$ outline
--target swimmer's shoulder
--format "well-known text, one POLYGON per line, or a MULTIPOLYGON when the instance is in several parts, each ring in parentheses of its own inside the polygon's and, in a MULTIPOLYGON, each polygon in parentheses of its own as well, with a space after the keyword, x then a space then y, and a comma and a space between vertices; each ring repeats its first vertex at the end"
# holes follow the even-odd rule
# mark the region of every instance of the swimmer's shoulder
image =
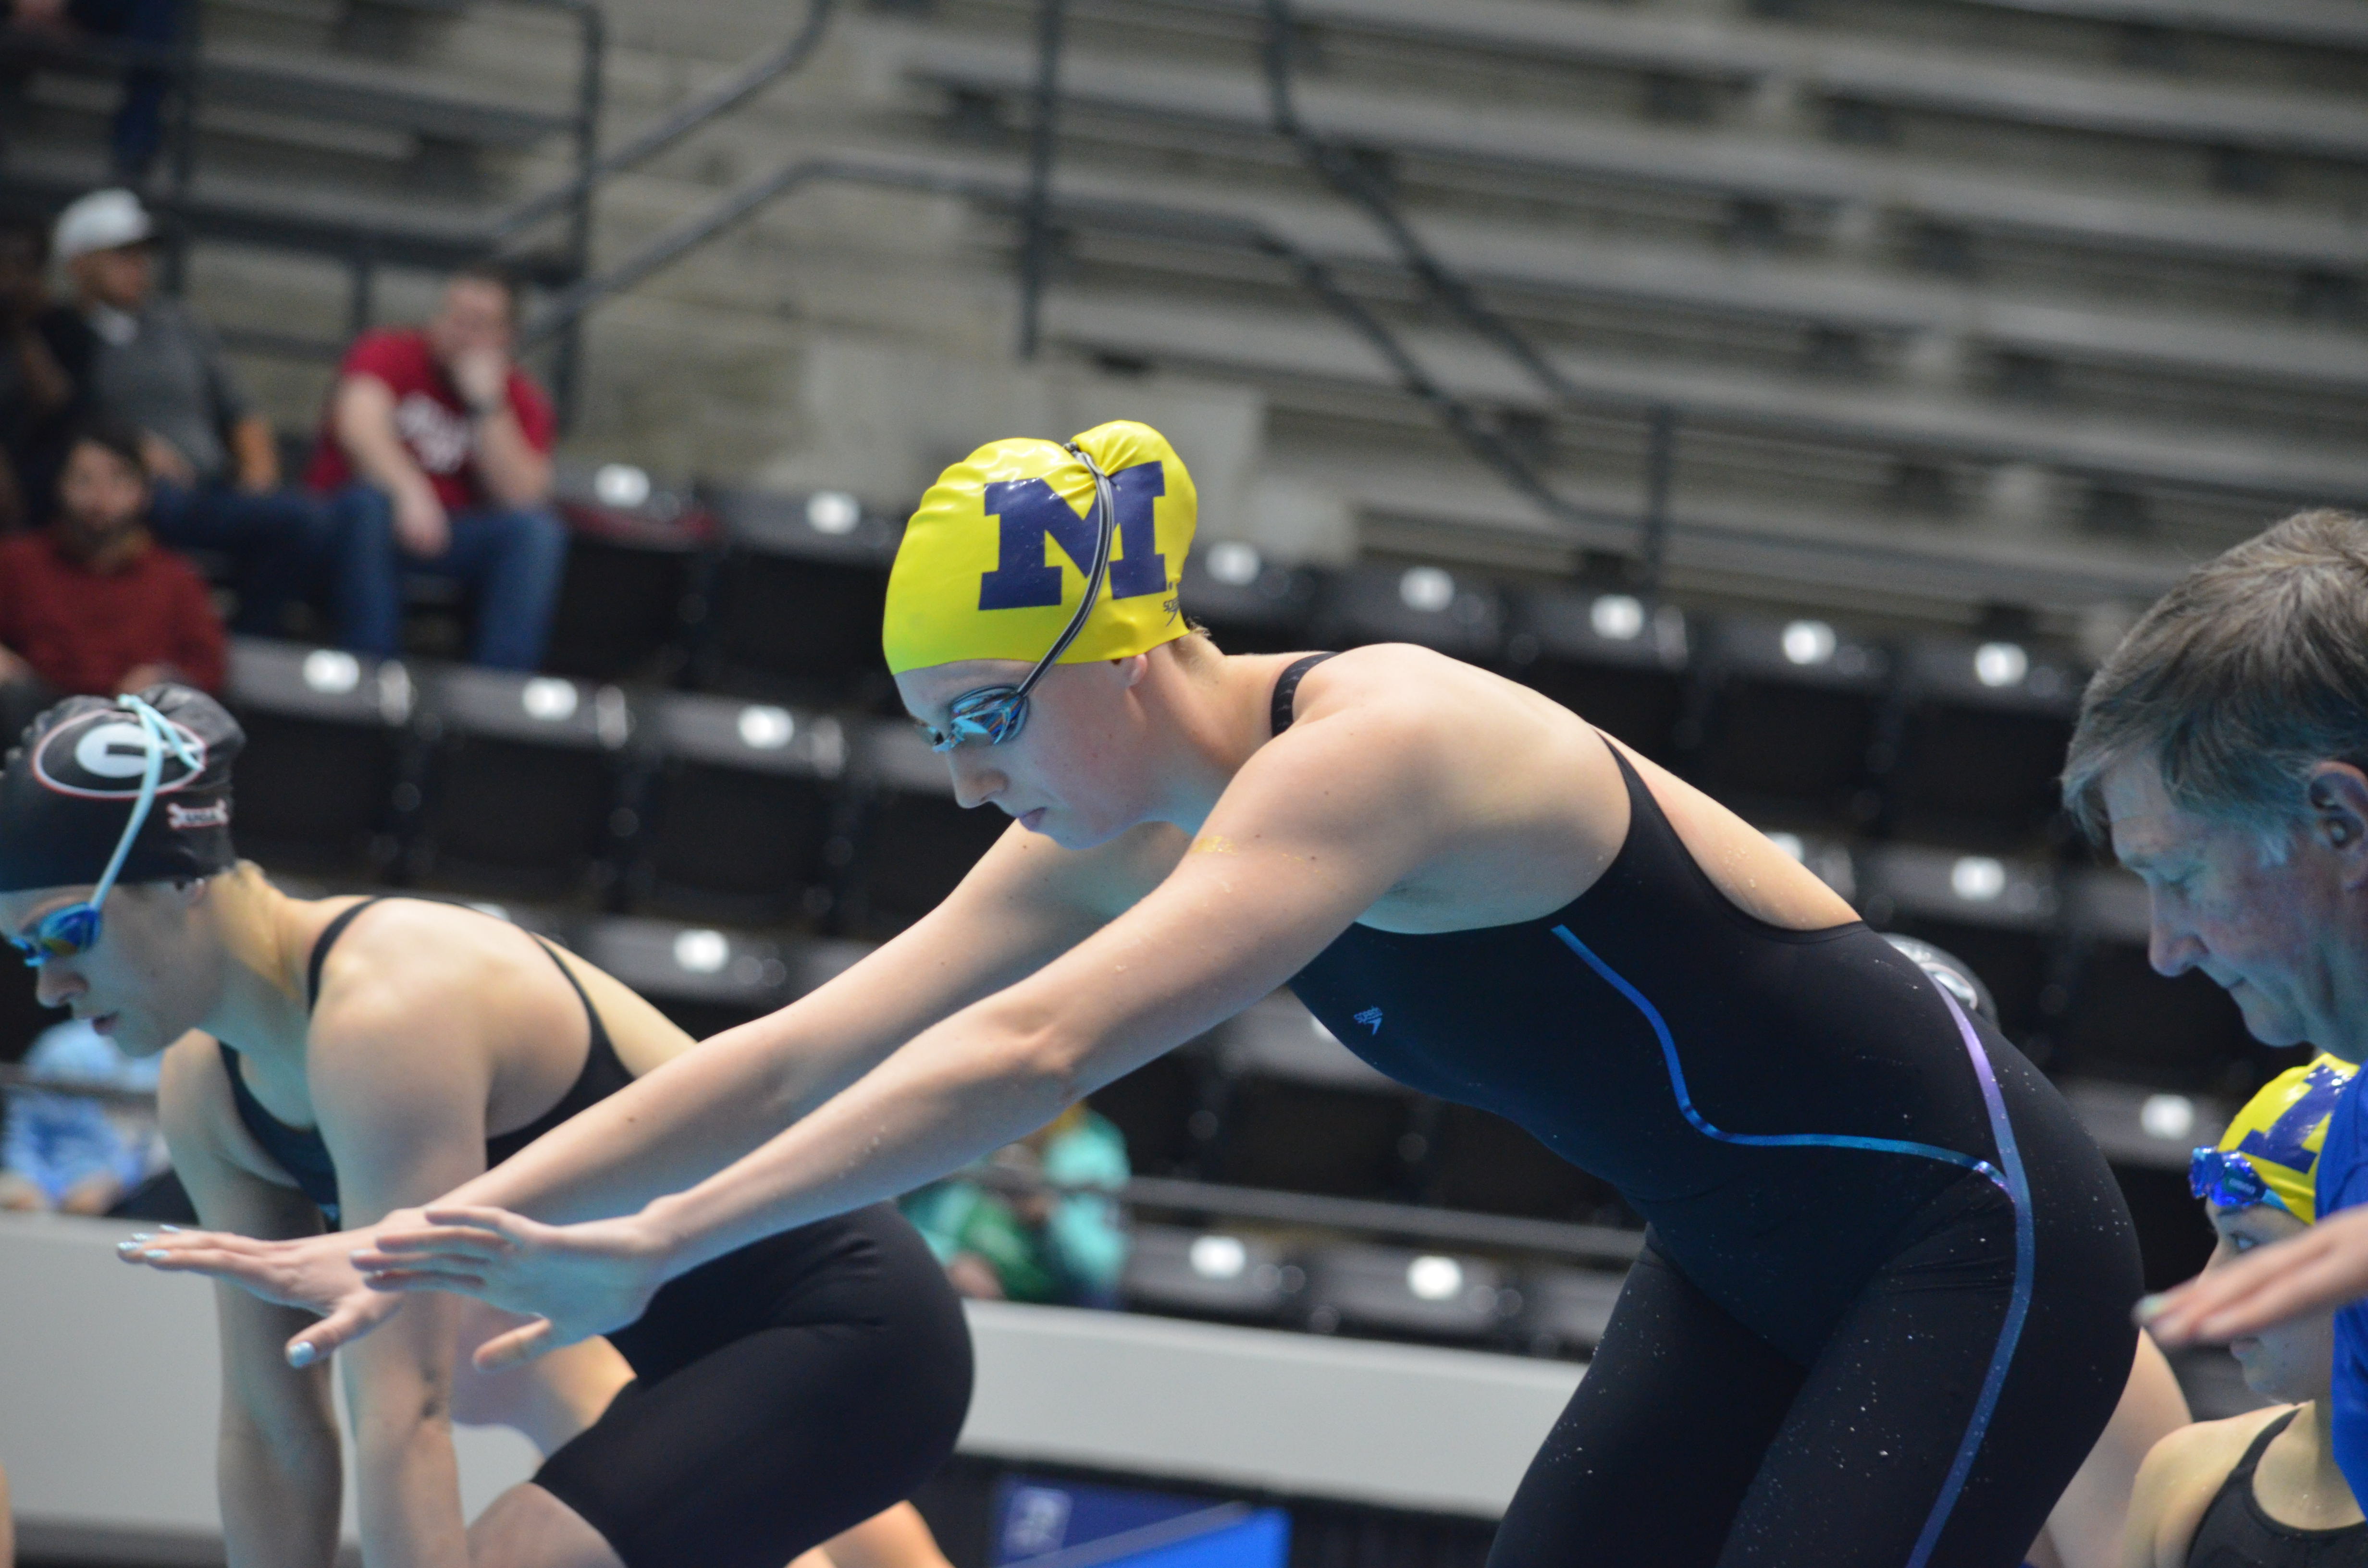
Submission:
POLYGON ((2142 1536, 2151 1550, 2144 1559, 2124 1556, 2125 1566, 2141 1561, 2149 1568, 2184 1568, 2189 1548, 2214 1498, 2252 1442, 2264 1427, 2289 1413, 2293 1406, 2277 1405, 2219 1420, 2198 1422, 2173 1430, 2155 1444, 2141 1465, 2134 1486, 2127 1530, 2132 1538, 2142 1536))

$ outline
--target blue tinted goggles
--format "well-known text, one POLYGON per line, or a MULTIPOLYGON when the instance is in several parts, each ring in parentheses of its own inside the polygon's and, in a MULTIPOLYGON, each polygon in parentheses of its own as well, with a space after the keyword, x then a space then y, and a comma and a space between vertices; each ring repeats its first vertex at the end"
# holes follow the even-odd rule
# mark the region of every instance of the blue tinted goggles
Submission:
POLYGON ((1096 488, 1093 520, 1099 521, 1093 559, 1088 568, 1081 605, 1054 643, 1019 684, 986 687, 965 692, 952 701, 945 728, 928 730, 933 752, 944 753, 967 744, 1000 744, 1017 736, 1026 725, 1032 688, 1079 635, 1091 613, 1107 575, 1115 531, 1115 496, 1110 477, 1091 456, 1072 441, 1065 446, 1092 473, 1096 488))
POLYGON ((2191 1194, 2224 1209, 2240 1209, 2264 1206, 2285 1207, 2244 1153, 2203 1146, 2192 1151, 2190 1170, 2191 1194))
POLYGON ((53 959, 74 957, 94 948, 101 933, 101 908, 112 889, 130 851, 154 804, 167 750, 193 770, 200 761, 168 720, 137 696, 119 696, 117 703, 138 717, 146 739, 147 756, 141 788, 122 835, 90 898, 50 912, 38 922, 29 936, 7 932, 6 938, 28 967, 39 968, 53 959))

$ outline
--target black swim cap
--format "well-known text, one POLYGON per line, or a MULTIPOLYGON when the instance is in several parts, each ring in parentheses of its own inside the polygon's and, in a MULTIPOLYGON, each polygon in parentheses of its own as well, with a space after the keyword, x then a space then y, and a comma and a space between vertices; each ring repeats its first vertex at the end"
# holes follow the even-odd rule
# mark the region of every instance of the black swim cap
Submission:
MULTIPOLYGON (((116 849, 137 801, 149 753, 149 733, 137 715, 109 699, 78 696, 50 708, 28 727, 0 774, 0 892, 97 883, 116 849)), ((230 832, 232 765, 244 743, 244 732, 227 711, 204 693, 176 684, 159 684, 139 694, 176 730, 199 765, 193 768, 168 748, 164 752, 155 803, 131 848, 118 880, 127 883, 206 876, 236 863, 230 832)))

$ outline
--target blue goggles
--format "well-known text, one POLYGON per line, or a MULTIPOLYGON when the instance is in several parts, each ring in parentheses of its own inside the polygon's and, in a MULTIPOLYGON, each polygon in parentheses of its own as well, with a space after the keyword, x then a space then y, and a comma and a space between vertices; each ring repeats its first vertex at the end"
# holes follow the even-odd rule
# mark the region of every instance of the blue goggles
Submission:
POLYGON ((2195 1148, 2191 1158, 2190 1183, 2192 1195, 2226 1210, 2268 1206, 2286 1208, 2245 1153, 2213 1147, 2195 1148))
POLYGON ((101 933, 101 910, 141 830, 153 809, 160 785, 164 757, 168 750, 193 771, 199 767, 199 759, 169 722, 145 700, 126 694, 116 700, 138 718, 146 739, 147 756, 140 791, 123 833, 90 898, 50 912, 40 920, 29 936, 7 932, 6 938, 28 967, 39 968, 53 959, 75 957, 95 946, 101 933))
POLYGON ((1096 460, 1073 441, 1064 445, 1092 473, 1097 490, 1093 517, 1099 521, 1095 549, 1080 606, 1056 642, 1020 683, 975 688, 954 699, 944 729, 928 729, 932 751, 944 754, 968 743, 998 745, 1019 735, 1028 719, 1030 692, 1083 631, 1107 575, 1115 530, 1115 499, 1110 479, 1096 460))

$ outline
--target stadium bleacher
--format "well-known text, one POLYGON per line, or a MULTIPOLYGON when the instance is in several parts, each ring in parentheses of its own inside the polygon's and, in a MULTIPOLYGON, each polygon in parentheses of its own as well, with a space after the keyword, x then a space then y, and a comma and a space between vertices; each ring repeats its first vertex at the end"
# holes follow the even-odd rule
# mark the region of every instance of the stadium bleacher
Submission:
MULTIPOLYGON (((773 1008, 930 908, 1004 825, 958 807, 878 667, 877 620, 899 515, 959 440, 910 408, 910 385, 963 384, 962 407, 1050 432, 1220 384, 1255 410, 1241 483, 1212 483, 1183 603, 1235 652, 1414 641, 1520 678, 1737 806, 1884 926, 1929 937, 1982 971, 2014 1038, 2071 1088, 2143 1203, 2155 1273, 2192 1259, 2192 1212, 2157 1193, 2189 1140, 2272 1067, 2216 989, 2146 968, 2142 894, 2070 841, 2053 778, 2096 640, 2193 560, 2299 505, 2368 500, 2368 23, 2340 0, 1299 0, 1295 101, 1306 127, 1352 152, 1441 258, 1534 342, 1577 396, 1560 396, 1424 301, 1399 253, 1275 134, 1256 0, 1079 0, 1072 6, 1041 363, 1009 372, 1013 210, 951 181, 1016 191, 1037 67, 1032 3, 925 0, 843 9, 819 67, 601 187, 592 255, 609 264, 791 155, 844 155, 946 182, 934 194, 842 186, 765 211, 589 316, 561 492, 575 543, 547 668, 517 677, 290 644, 240 644, 231 695, 253 738, 241 784, 243 840, 267 865, 333 888, 402 887, 502 904, 592 953, 702 1033, 773 1008), (1595 523, 1566 528, 1476 464, 1287 267, 1189 233, 1110 221, 1147 210, 1262 226, 1321 262, 1595 523), (1679 409, 1667 577, 1641 584, 1629 567, 1652 410, 1679 409), (1350 538, 1315 550, 1274 521, 1269 479, 1335 505, 1350 538), (869 384, 823 350, 853 341, 911 373, 869 384)), ((507 235, 502 215, 574 167, 585 67, 574 14, 455 0, 208 0, 193 178, 168 204, 188 243, 188 287, 241 355, 283 428, 312 426, 333 348, 350 329, 416 309, 432 272, 501 245, 546 287, 576 276, 557 222, 507 235)), ((1283 997, 1098 1096, 1149 1178, 1440 1215, 1617 1227, 1618 1200, 1500 1121, 1382 1085, 1283 997)), ((1130 1294, 1159 1311, 1583 1354, 1601 1327, 1607 1270, 1417 1232, 1261 1220, 1178 1203, 1142 1227, 1130 1294)), ((40 212, 96 180, 108 68, 0 35, 0 209, 40 212)), ((666 7, 620 0, 596 74, 599 140, 613 144, 780 40, 780 8, 727 0, 689 39, 666 7)), ((11 1003, 0 1057, 20 1053, 36 1020, 11 1003)))

